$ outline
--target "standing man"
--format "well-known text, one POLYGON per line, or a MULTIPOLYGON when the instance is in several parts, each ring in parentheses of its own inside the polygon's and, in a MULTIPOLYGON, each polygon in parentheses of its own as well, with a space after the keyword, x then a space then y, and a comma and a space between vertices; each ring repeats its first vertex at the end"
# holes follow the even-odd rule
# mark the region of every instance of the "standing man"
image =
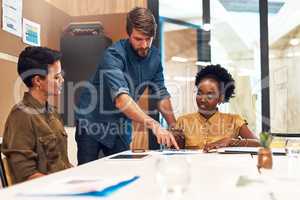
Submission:
POLYGON ((173 145, 178 149, 178 146, 173 135, 168 131, 160 126, 158 122, 142 111, 136 102, 148 86, 153 92, 152 98, 156 98, 158 109, 166 120, 169 126, 174 126, 176 122, 170 100, 170 95, 165 86, 160 54, 158 49, 152 46, 152 42, 156 32, 157 25, 154 17, 148 9, 136 7, 127 14, 127 25, 126 27, 129 38, 116 42, 106 50, 101 60, 96 72, 81 93, 79 103, 75 110, 77 123, 76 134, 76 138, 78 149, 78 164, 82 164, 91 161, 96 160, 100 151, 106 156, 129 149, 131 138, 131 121, 143 124, 148 128, 151 129, 156 136, 159 144, 165 144, 169 147, 173 145))

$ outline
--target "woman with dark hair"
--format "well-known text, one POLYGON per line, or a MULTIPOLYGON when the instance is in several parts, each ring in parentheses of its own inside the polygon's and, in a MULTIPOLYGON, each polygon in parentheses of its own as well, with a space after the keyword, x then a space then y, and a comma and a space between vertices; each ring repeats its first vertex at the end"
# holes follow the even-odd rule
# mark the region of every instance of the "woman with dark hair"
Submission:
POLYGON ((22 101, 13 107, 7 119, 3 138, 2 151, 6 156, 11 170, 13 181, 17 183, 27 180, 39 177, 71 167, 68 159, 67 148, 67 135, 55 107, 48 104, 48 99, 59 95, 64 81, 62 74, 60 60, 61 56, 59 52, 43 47, 28 47, 23 50, 19 56, 18 65, 18 73, 29 90, 25 93, 22 101))
POLYGON ((206 152, 212 149, 230 146, 259 146, 257 139, 247 126, 247 122, 238 115, 218 112, 218 105, 229 101, 234 96, 235 84, 234 80, 229 72, 224 68, 219 65, 211 65, 206 67, 197 73, 196 78, 195 85, 197 88, 196 100, 198 108, 198 112, 185 115, 178 118, 176 127, 184 130, 185 138, 186 148, 197 148, 202 149, 206 152))

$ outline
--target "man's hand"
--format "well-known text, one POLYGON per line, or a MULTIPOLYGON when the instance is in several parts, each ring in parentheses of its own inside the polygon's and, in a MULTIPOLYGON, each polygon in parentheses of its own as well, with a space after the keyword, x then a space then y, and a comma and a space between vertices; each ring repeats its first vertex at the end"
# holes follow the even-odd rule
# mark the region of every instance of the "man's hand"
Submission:
POLYGON ((203 149, 203 152, 207 152, 206 153, 213 149, 216 149, 224 147, 228 147, 230 144, 232 140, 233 139, 229 137, 225 137, 227 138, 224 138, 212 143, 206 144, 203 149))
POLYGON ((175 138, 172 133, 163 128, 159 126, 157 126, 153 131, 157 138, 157 142, 160 144, 165 144, 169 149, 172 145, 173 146, 177 149, 179 149, 179 147, 175 139, 175 138))

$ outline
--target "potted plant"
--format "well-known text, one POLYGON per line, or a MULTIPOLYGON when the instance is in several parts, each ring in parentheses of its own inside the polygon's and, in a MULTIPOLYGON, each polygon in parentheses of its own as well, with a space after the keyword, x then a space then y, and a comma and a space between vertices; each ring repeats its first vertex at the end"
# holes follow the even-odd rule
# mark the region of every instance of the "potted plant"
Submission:
POLYGON ((260 141, 261 147, 258 152, 258 163, 257 165, 258 169, 263 168, 268 169, 272 169, 272 163, 273 165, 272 158, 272 153, 270 147, 270 145, 272 141, 272 136, 270 133, 266 132, 261 132, 260 135, 260 141))

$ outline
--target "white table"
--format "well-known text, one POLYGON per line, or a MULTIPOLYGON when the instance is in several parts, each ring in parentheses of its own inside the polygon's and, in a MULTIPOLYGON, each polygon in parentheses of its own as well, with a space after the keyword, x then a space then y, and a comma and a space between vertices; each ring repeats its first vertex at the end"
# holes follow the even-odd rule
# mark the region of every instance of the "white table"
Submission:
MULTIPOLYGON (((224 199, 260 199, 264 200, 273 198, 277 200, 286 199, 294 199, 295 194, 299 195, 296 191, 284 191, 281 198, 274 198, 268 195, 264 185, 255 184, 245 187, 236 187, 236 183, 240 175, 246 175, 250 177, 258 177, 258 172, 256 166, 257 157, 246 154, 242 154, 228 155, 213 153, 206 154, 201 153, 190 155, 180 155, 175 157, 187 158, 191 164, 191 173, 192 177, 190 186, 183 199, 213 199, 217 200, 224 199)), ((144 160, 136 161, 126 161, 108 160, 105 158, 77 167, 24 183, 17 185, 11 187, 0 191, 0 199, 28 199, 15 195, 20 191, 25 191, 29 189, 36 188, 37 190, 42 189, 50 183, 66 177, 75 176, 91 176, 105 178, 116 177, 126 175, 131 176, 140 175, 140 179, 111 195, 108 199, 161 199, 161 190, 156 180, 156 169, 155 164, 159 156, 157 152, 148 152, 152 155, 144 160)), ((281 173, 281 169, 286 169, 287 157, 281 156, 274 156, 274 170, 265 173, 267 177, 273 177, 281 173)), ((48 197, 40 198, 29 198, 30 199, 59 199, 58 197, 52 198, 48 197)), ((64 197, 60 199, 87 199, 88 198, 66 198, 64 197)), ((285 187, 279 183, 276 193, 279 188, 285 187)), ((300 173, 299 171, 294 173, 300 173)))

